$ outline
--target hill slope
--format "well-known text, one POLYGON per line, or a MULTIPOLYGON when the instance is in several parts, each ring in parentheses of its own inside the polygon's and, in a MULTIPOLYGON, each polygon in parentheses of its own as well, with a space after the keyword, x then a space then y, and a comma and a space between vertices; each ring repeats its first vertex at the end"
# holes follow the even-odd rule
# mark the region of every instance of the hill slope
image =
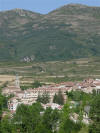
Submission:
POLYGON ((49 14, 43 15, 36 13, 20 9, 15 9, 10 11, 0 12, 0 60, 19 60, 23 61, 28 60, 42 61, 57 60, 65 60, 75 58, 79 58, 95 56, 100 56, 100 7, 90 7, 83 5, 79 5, 71 4, 66 6, 65 6, 51 12, 49 14))

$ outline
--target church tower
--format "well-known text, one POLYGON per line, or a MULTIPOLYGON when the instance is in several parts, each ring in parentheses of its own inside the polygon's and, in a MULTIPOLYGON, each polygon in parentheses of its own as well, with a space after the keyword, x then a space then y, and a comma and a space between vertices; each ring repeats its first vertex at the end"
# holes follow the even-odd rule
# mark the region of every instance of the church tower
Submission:
POLYGON ((16 79, 15 84, 16 88, 20 88, 20 84, 19 77, 20 76, 16 75, 16 79))

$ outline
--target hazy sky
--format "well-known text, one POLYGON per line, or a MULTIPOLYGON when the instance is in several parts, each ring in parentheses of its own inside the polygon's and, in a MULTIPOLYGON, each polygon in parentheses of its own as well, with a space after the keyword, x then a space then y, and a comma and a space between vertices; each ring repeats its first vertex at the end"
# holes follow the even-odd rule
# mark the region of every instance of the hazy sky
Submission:
POLYGON ((30 10, 37 12, 43 13, 44 14, 49 12, 57 8, 66 4, 73 3, 79 3, 88 5, 93 6, 100 6, 100 0, 0 0, 0 10, 6 10, 16 8, 20 8, 30 10))

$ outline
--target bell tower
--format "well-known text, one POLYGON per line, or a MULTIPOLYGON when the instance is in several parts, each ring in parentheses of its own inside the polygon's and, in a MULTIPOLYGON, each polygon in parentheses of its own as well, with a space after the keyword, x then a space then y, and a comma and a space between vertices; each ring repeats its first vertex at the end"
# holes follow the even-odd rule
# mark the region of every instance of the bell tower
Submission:
POLYGON ((16 88, 20 88, 20 83, 18 74, 17 73, 16 78, 15 84, 16 88))

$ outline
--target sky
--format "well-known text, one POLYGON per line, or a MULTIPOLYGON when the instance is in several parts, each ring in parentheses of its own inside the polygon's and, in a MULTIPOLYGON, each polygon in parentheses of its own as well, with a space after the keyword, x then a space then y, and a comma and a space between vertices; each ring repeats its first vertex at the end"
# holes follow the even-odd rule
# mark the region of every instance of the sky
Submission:
POLYGON ((42 14, 46 14, 51 11, 55 9, 60 7, 61 6, 66 5, 72 3, 76 3, 83 4, 91 6, 100 6, 100 0, 0 0, 0 11, 3 10, 8 10, 16 8, 19 8, 29 10, 36 12, 38 12, 42 14))

